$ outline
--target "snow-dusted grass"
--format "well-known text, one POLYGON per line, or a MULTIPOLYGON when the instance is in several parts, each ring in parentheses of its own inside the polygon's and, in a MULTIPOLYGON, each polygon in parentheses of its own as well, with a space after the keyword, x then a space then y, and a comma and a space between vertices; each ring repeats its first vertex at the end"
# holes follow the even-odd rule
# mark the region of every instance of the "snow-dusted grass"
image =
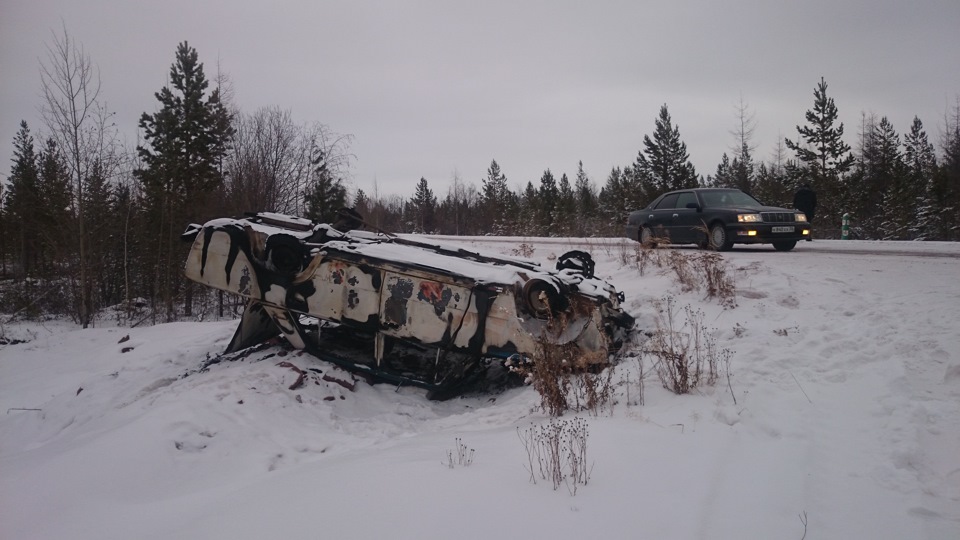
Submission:
MULTIPOLYGON (((654 304, 666 295, 700 310, 719 347, 731 350, 729 386, 722 364, 719 382, 679 396, 663 389, 645 355, 643 406, 638 403, 640 363, 626 359, 614 372, 616 404, 597 415, 579 414, 588 426, 589 482, 573 491, 530 480, 529 461, 518 432, 550 422, 530 387, 439 403, 427 401, 422 390, 357 383, 353 392, 339 382, 354 382, 352 375, 305 355, 269 349, 198 372, 200 364, 226 347, 234 322, 176 323, 152 327, 78 329, 68 324, 5 324, 4 336, 29 342, 0 346, 0 539, 320 538, 463 539, 516 538, 799 538, 960 539, 960 246, 954 244, 817 241, 787 253, 739 247, 722 255, 736 286, 736 307, 730 308, 696 290, 684 291, 670 274, 621 262, 632 248, 611 240, 521 239, 534 250, 531 257, 546 261, 570 247, 592 251, 599 273, 623 291, 640 330, 655 330, 654 304), (469 465, 448 466, 461 444, 471 448, 469 465), (299 374, 279 362, 290 362, 309 373, 305 385, 290 391, 299 374)), ((460 242, 509 255, 519 244, 478 237, 460 242)))

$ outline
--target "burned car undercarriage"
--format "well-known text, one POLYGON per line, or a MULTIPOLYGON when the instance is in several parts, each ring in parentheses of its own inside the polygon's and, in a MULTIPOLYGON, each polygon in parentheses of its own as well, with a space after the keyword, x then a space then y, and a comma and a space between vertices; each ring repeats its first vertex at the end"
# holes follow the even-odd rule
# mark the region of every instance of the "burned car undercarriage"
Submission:
POLYGON ((546 346, 564 348, 582 369, 605 366, 633 327, 634 319, 620 308, 623 297, 610 284, 594 276, 594 262, 586 252, 572 251, 558 258, 556 271, 527 259, 485 254, 413 238, 359 230, 363 219, 351 210, 344 210, 335 224, 318 224, 303 218, 274 213, 258 213, 242 219, 220 219, 188 227, 182 238, 193 243, 185 265, 186 278, 246 298, 246 309, 226 352, 240 351, 281 334, 293 345, 322 359, 371 376, 374 380, 427 387, 432 398, 441 399, 455 395, 460 384, 493 360, 533 362, 546 346))

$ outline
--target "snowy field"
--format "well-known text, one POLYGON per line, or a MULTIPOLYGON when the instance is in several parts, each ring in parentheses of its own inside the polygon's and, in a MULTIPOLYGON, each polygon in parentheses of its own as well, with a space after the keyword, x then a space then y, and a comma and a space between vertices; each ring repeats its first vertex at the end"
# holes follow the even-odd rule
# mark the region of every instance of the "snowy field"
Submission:
POLYGON ((1 338, 26 342, 0 346, 0 539, 530 539, 959 539, 960 525, 960 244, 839 241, 801 242, 793 252, 739 247, 722 255, 737 287, 736 307, 726 308, 698 291, 684 292, 670 274, 621 262, 634 248, 612 240, 459 239, 471 247, 512 254, 524 242, 542 262, 571 248, 591 250, 599 273, 621 289, 641 331, 655 327, 654 303, 670 295, 678 307, 700 308, 720 347, 731 350, 730 379, 681 397, 665 391, 647 363, 640 404, 639 363, 635 357, 615 367, 616 404, 597 415, 577 414, 588 423, 589 481, 575 492, 531 476, 519 432, 549 422, 532 387, 435 403, 425 399, 423 390, 357 382, 352 391, 339 383, 354 381, 351 375, 311 357, 272 348, 198 372, 198 366, 224 349, 234 330, 235 321, 185 322, 133 329, 108 326, 82 330, 65 323, 3 323, 1 338), (279 361, 314 370, 305 386, 289 391, 298 375, 279 361), (472 449, 472 461, 449 464, 460 443, 472 449))

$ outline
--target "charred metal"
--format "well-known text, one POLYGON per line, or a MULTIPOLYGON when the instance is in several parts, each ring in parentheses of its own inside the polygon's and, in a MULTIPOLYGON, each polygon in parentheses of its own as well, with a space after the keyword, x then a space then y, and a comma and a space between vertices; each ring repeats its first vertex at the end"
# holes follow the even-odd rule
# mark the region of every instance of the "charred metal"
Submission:
POLYGON ((528 259, 482 253, 418 239, 358 230, 363 218, 346 210, 336 224, 318 224, 302 218, 273 213, 260 213, 241 219, 219 219, 188 227, 182 238, 193 243, 184 270, 190 280, 245 297, 247 307, 226 352, 239 351, 281 334, 293 345, 324 359, 391 383, 416 385, 431 389, 433 397, 448 397, 458 385, 489 362, 519 356, 535 362, 539 343, 574 349, 585 367, 605 364, 633 327, 634 319, 620 308, 623 297, 611 284, 595 276, 595 263, 587 252, 573 251, 560 257, 554 270, 528 259))

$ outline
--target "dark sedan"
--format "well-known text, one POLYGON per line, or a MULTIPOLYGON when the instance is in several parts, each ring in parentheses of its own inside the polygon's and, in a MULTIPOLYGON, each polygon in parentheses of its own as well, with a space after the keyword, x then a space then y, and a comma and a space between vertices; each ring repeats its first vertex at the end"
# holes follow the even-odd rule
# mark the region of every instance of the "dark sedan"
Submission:
POLYGON ((692 244, 721 251, 729 250, 735 243, 748 244, 771 243, 778 251, 788 251, 794 248, 797 242, 809 238, 811 230, 805 215, 801 211, 764 205, 749 195, 737 189, 719 188, 696 188, 669 192, 660 196, 644 209, 632 212, 629 216, 626 231, 627 236, 646 245, 659 243, 692 244))

